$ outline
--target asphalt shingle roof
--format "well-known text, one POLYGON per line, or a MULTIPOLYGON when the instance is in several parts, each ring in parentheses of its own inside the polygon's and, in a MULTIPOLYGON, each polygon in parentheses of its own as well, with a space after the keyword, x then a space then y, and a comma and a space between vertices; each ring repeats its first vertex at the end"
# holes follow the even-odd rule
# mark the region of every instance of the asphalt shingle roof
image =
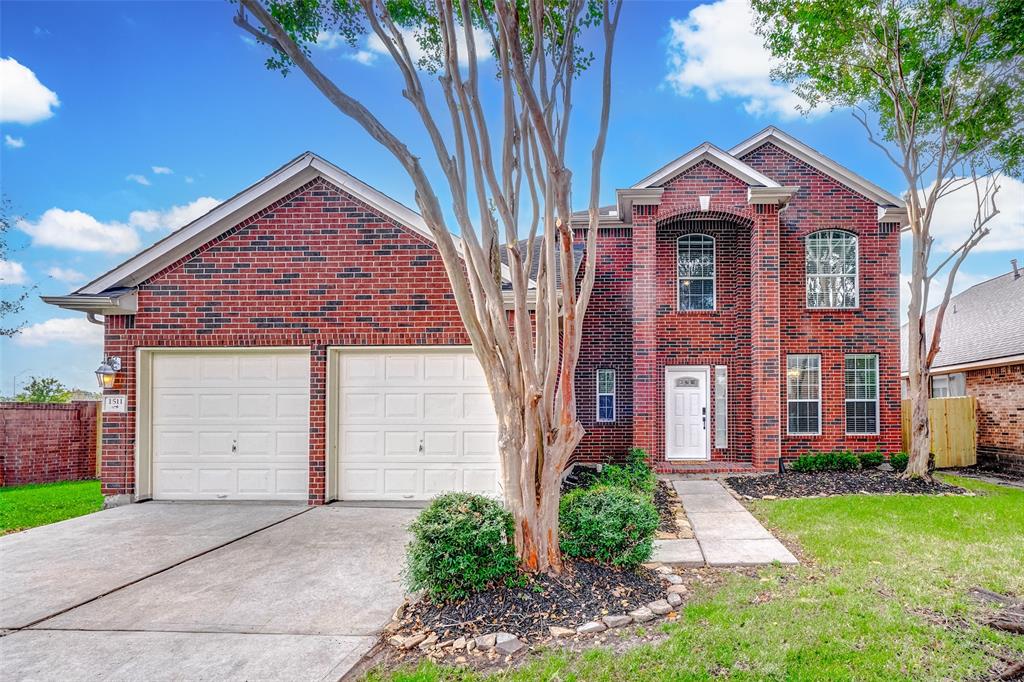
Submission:
MULTIPOLYGON (((531 263, 530 279, 535 281, 539 270, 543 245, 542 235, 538 235, 534 241, 533 255, 531 263)), ((578 271, 583 259, 585 251, 585 244, 577 241, 573 246, 574 273, 578 271)), ((522 257, 525 259, 528 240, 523 238, 517 244, 517 248, 522 257)), ((499 247, 501 262, 508 265, 508 258, 507 243, 499 247)), ((556 286, 560 286, 561 282, 559 259, 556 252, 556 271, 555 282, 556 286)), ((505 282, 502 289, 511 290, 511 282, 505 282)))
MULTIPOLYGON (((1024 271, 1018 278, 1011 272, 975 285, 951 298, 944 319, 939 351, 933 364, 933 368, 943 367, 1024 354, 1024 271)), ((907 368, 907 325, 903 325, 901 332, 901 367, 904 372, 907 368)), ((933 328, 935 309, 928 312, 927 332, 933 328)))

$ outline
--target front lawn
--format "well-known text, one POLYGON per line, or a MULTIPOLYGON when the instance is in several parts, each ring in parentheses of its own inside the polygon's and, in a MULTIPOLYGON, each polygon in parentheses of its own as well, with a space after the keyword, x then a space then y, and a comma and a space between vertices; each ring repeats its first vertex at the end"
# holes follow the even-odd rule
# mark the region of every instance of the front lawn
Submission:
POLYGON ((99 481, 87 480, 0 488, 0 534, 4 534, 51 523, 98 511, 102 506, 103 501, 99 481))
MULTIPOLYGON (((951 477, 947 481, 975 491, 977 496, 852 496, 755 502, 754 514, 781 535, 799 542, 806 562, 797 568, 768 567, 752 575, 730 571, 722 586, 707 589, 686 605, 677 622, 661 626, 668 639, 623 653, 599 648, 580 654, 553 651, 533 658, 517 669, 498 675, 501 680, 699 680, 713 678, 744 680, 861 680, 985 678, 1005 660, 1024 659, 1024 638, 995 631, 978 623, 979 608, 968 599, 967 590, 975 585, 1006 594, 1024 594, 1024 491, 951 477)), ((372 672, 370 680, 478 680, 477 674, 427 663, 393 673, 372 672)))

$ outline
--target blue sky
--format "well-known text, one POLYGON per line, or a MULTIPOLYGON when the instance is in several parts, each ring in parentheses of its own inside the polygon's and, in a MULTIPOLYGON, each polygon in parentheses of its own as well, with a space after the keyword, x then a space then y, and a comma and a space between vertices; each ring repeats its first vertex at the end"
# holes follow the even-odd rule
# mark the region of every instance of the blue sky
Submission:
MULTIPOLYGON (((0 396, 33 375, 57 377, 70 386, 92 387, 101 352, 98 334, 78 314, 46 306, 36 296, 70 292, 209 207, 239 191, 303 151, 313 150, 400 201, 413 205, 411 184, 391 157, 333 108, 298 73, 285 78, 264 68, 265 52, 231 24, 234 5, 217 0, 209 2, 17 2, 0 4, 0 46, 4 112, 0 127, 0 184, 20 225, 11 231, 8 263, 0 262, 0 294, 8 297, 25 286, 36 287, 24 316, 29 326, 21 336, 0 341, 0 396)), ((614 101, 602 190, 604 202, 612 201, 615 187, 627 186, 706 139, 726 148, 773 123, 894 193, 904 189, 896 170, 870 145, 848 112, 825 113, 807 119, 792 112, 793 97, 783 86, 769 82, 767 60, 745 25, 745 0, 713 2, 629 2, 624 10, 616 54, 614 101)), ((314 59, 430 159, 407 103, 401 98, 398 72, 365 41, 354 50, 326 35, 314 59)), ((1012 184, 1003 189, 1004 215, 988 249, 969 258, 959 288, 1007 271, 1011 256, 1024 260, 1024 185, 1012 184)), ((576 114, 582 127, 570 150, 578 168, 576 192, 582 206, 596 92, 586 78, 578 91, 576 114)), ((957 235, 956 207, 951 206, 940 249, 957 235)))

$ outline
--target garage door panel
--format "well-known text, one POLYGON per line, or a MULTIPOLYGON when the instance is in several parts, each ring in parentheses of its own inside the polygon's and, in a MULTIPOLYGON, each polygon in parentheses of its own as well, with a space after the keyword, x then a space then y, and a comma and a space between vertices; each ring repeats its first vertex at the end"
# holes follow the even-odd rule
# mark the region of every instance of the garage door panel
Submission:
POLYGON ((219 351, 207 355, 183 353, 154 354, 153 365, 153 496, 159 499, 306 499, 308 483, 308 420, 309 402, 308 355, 292 353, 230 353, 219 351))
POLYGON ((490 395, 474 354, 459 348, 448 352, 413 350, 340 353, 340 386, 332 388, 339 393, 338 407, 339 445, 337 451, 339 478, 338 495, 343 499, 427 499, 445 491, 471 489, 493 494, 496 490, 496 420, 490 395), (473 469, 467 480, 466 465, 473 469))

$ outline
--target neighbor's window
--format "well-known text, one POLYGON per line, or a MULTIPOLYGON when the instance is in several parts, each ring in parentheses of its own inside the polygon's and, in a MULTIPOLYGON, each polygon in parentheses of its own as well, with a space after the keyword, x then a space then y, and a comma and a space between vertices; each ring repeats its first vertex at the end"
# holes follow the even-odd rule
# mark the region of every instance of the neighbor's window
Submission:
POLYGON ((786 372, 788 423, 788 433, 794 435, 820 435, 821 395, 820 355, 787 355, 786 372))
POLYGON ((854 354, 845 356, 845 407, 846 431, 847 435, 870 434, 878 434, 878 356, 873 354, 854 354))
POLYGON ((806 304, 808 308, 856 308, 858 304, 858 239, 856 235, 838 230, 825 230, 809 234, 806 239, 806 304))
POLYGON ((944 375, 936 375, 931 377, 931 397, 936 398, 957 397, 966 396, 965 375, 963 372, 944 375))
POLYGON ((715 242, 712 237, 701 234, 689 234, 679 237, 677 243, 678 307, 679 311, 715 310, 715 242))
POLYGON ((597 372, 597 420, 601 422, 615 421, 615 371, 611 369, 599 369, 597 372))

